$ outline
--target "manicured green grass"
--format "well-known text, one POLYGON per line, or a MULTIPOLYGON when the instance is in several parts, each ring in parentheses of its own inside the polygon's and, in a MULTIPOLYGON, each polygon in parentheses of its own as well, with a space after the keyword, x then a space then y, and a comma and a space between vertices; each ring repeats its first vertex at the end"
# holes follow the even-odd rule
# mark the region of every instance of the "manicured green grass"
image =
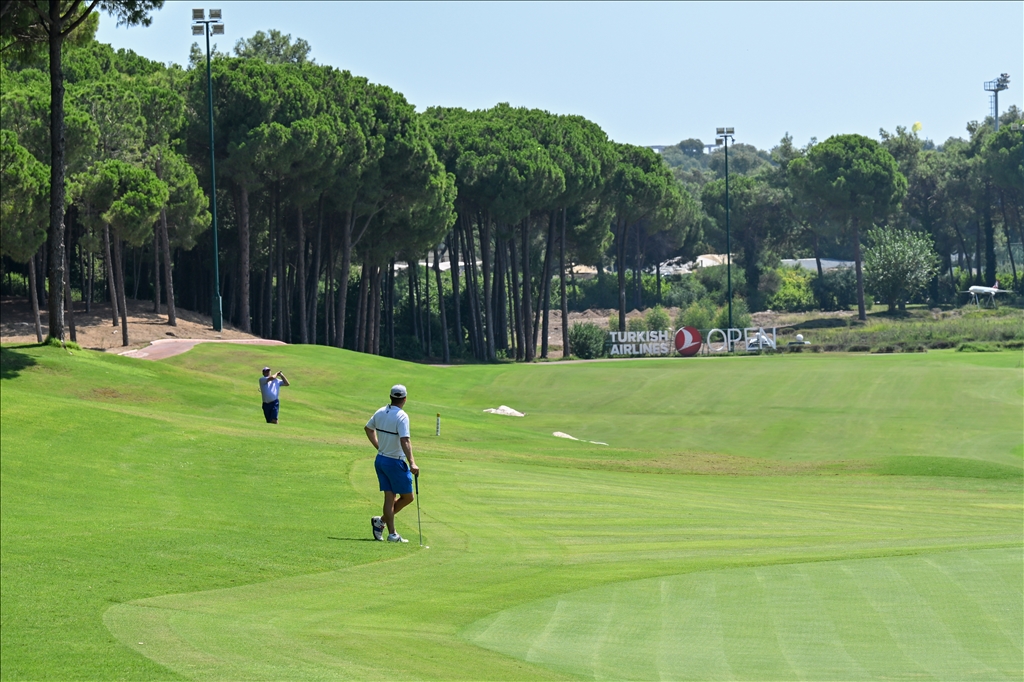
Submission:
POLYGON ((322 348, 209 345, 160 363, 50 348, 3 348, 0 474, 0 675, 5 679, 605 678, 774 679, 1020 679, 1024 669, 1022 469, 1024 465, 1024 373, 1020 354, 824 355, 601 362, 571 365, 428 367, 322 348), (427 550, 417 547, 415 508, 401 513, 398 530, 413 541, 404 547, 369 541, 368 517, 380 510, 372 457, 361 426, 396 381, 408 384, 427 550), (294 385, 283 390, 281 425, 263 425, 255 379, 264 363, 284 370, 294 385), (484 413, 501 403, 529 413, 523 420, 484 413), (609 446, 553 438, 554 430, 609 446), (442 437, 433 437, 436 412, 442 413, 442 437))

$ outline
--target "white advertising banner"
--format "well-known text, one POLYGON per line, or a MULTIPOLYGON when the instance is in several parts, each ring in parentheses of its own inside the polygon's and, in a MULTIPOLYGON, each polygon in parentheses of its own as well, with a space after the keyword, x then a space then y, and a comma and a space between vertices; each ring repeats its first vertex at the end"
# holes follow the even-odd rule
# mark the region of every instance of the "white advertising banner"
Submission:
POLYGON ((709 330, 705 338, 695 327, 684 327, 677 330, 609 332, 609 355, 614 357, 633 356, 667 356, 677 352, 680 356, 688 357, 700 354, 730 352, 737 350, 762 351, 776 348, 776 328, 771 328, 770 333, 759 327, 721 329, 717 328, 709 330))

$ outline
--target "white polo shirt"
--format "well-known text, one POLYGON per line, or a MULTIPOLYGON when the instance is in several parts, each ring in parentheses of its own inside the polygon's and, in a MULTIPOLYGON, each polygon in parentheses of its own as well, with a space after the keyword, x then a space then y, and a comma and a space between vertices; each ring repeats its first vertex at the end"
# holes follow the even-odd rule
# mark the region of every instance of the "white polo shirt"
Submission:
POLYGON ((378 453, 388 458, 404 459, 404 453, 401 447, 400 438, 410 438, 409 417, 399 406, 387 405, 376 411, 366 424, 366 427, 376 431, 379 445, 378 453))
POLYGON ((275 377, 271 376, 269 377, 261 376, 259 382, 262 398, 264 403, 269 403, 279 399, 279 389, 283 382, 275 377))

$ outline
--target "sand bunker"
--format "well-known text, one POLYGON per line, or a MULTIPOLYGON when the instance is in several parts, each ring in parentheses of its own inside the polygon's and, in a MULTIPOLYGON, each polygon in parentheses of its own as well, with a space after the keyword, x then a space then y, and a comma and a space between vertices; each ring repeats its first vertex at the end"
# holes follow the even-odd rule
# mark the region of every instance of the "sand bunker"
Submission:
POLYGON ((509 416, 520 417, 524 417, 525 414, 507 406, 502 405, 497 408, 489 408, 482 410, 485 412, 509 416))
POLYGON ((552 436, 569 439, 576 441, 585 442, 593 444, 604 445, 608 445, 607 443, 594 441, 587 441, 579 439, 568 434, 563 432, 553 432, 552 436))

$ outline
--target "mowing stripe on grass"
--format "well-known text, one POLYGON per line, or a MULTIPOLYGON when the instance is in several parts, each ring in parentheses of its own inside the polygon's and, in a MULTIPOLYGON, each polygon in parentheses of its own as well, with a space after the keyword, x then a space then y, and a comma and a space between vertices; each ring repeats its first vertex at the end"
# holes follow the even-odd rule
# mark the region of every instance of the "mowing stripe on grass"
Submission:
POLYGON ((1024 610, 1024 572, 1019 548, 712 571, 615 584, 562 595, 508 609, 469 626, 462 636, 475 644, 563 672, 595 679, 776 679, 831 680, 865 679, 1014 680, 1024 675, 1024 659, 1019 626, 1014 634, 1007 631, 1024 610), (971 592, 949 588, 947 575, 970 580, 971 592))

